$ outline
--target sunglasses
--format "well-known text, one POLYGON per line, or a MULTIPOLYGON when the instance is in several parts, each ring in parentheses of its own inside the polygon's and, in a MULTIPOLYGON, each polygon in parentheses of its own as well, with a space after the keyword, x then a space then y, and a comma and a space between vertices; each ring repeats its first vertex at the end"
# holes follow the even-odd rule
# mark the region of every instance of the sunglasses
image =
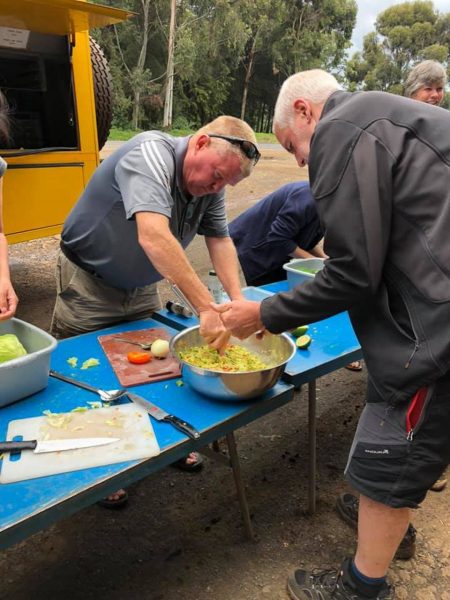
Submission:
POLYGON ((253 160, 253 164, 256 165, 259 160, 261 155, 257 147, 253 142, 242 139, 237 137, 218 134, 208 134, 210 138, 218 138, 223 139, 234 145, 237 145, 243 153, 248 159, 253 160))

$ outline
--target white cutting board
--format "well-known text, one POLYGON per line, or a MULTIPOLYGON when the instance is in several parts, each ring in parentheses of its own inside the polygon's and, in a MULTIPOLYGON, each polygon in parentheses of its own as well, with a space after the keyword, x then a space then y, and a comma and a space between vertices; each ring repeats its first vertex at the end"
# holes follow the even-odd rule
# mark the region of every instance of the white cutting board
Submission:
POLYGON ((38 440, 95 437, 103 437, 120 438, 119 441, 106 445, 66 451, 36 454, 29 450, 21 452, 19 460, 10 460, 9 454, 4 454, 0 477, 0 483, 10 483, 55 474, 138 459, 143 459, 158 455, 160 451, 148 414, 144 408, 131 403, 114 407, 91 409, 83 413, 61 413, 63 427, 51 426, 46 416, 11 421, 8 426, 7 441, 21 435, 24 440, 38 440))

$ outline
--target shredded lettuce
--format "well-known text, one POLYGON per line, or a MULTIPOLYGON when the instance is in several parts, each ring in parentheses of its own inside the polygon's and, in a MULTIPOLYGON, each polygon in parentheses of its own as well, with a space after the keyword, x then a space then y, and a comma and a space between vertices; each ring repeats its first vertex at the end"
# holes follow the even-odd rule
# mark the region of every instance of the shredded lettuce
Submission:
POLYGON ((269 368, 269 365, 265 363, 254 353, 240 346, 231 344, 226 347, 224 354, 220 354, 214 349, 208 346, 194 346, 180 351, 179 354, 181 359, 188 363, 199 367, 217 371, 236 372, 241 372, 256 371, 269 368))
POLYGON ((67 359, 67 362, 71 367, 76 368, 78 363, 78 358, 76 357, 71 357, 67 359))
POLYGON ((99 360, 95 358, 89 358, 82 363, 81 370, 84 370, 92 367, 97 366, 100 364, 99 360))

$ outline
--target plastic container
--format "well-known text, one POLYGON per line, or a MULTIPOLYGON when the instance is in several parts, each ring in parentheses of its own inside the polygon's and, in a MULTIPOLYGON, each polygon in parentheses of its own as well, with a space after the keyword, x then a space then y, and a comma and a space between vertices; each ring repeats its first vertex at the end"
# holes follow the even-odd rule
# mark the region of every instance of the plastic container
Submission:
POLYGON ((0 323, 0 335, 11 333, 16 335, 29 354, 0 364, 0 407, 5 406, 37 392, 47 387, 49 372, 51 352, 55 349, 57 342, 51 335, 33 325, 18 319, 14 318, 0 323))
POLYGON ((287 279, 289 288, 293 288, 302 283, 314 278, 316 273, 323 268, 325 259, 321 258, 309 258, 305 259, 295 259, 283 265, 283 267, 287 272, 287 279))

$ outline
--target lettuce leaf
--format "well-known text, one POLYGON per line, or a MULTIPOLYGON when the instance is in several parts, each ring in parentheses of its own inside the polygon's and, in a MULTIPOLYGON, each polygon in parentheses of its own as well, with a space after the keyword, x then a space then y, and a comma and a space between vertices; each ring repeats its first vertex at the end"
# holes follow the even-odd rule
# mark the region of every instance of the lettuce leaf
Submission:
POLYGON ((6 362, 17 358, 23 356, 27 354, 27 352, 15 334, 5 334, 0 336, 0 363, 6 362))

